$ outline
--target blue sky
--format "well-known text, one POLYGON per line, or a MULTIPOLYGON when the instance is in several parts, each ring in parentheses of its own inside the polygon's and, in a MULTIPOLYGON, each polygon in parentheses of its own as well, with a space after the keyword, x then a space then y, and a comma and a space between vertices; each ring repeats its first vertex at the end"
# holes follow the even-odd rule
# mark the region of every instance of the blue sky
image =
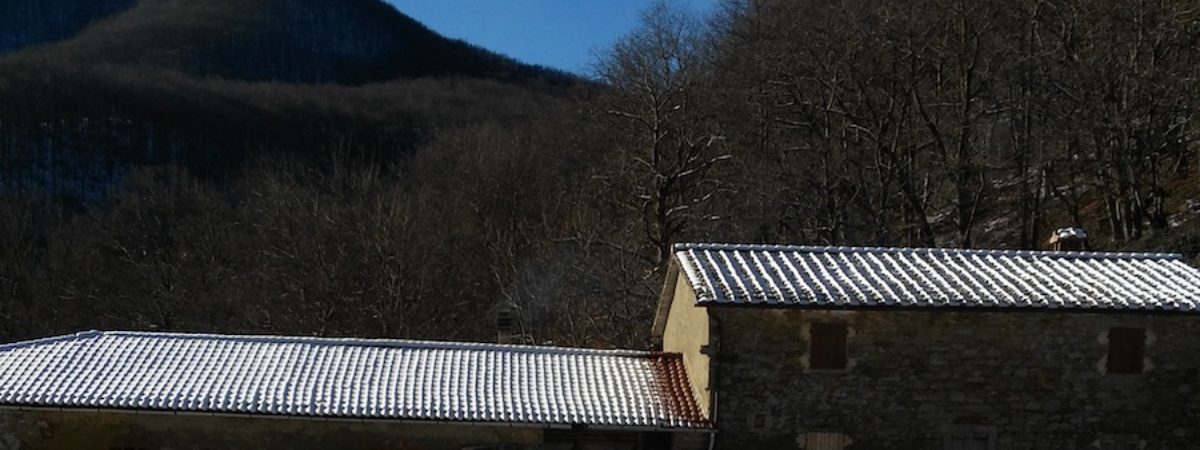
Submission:
MULTIPOLYGON (((463 40, 526 62, 548 66, 584 75, 588 75, 596 52, 606 48, 637 25, 640 12, 651 4, 652 0, 387 0, 401 11, 445 36, 463 40)), ((673 3, 689 7, 701 13, 707 13, 713 9, 718 0, 674 0, 673 3)))

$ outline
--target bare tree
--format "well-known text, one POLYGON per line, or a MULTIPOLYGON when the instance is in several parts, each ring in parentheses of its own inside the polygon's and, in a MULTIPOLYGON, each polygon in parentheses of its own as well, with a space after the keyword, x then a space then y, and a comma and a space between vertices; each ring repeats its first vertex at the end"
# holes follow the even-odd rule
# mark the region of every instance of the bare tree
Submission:
POLYGON ((700 23, 686 11, 674 8, 665 3, 658 3, 643 13, 641 26, 614 46, 611 52, 602 59, 597 69, 600 77, 611 89, 598 100, 609 131, 615 135, 616 174, 606 175, 619 203, 639 215, 644 240, 652 250, 643 257, 656 271, 666 265, 672 243, 693 223, 706 218, 706 208, 721 186, 718 180, 708 175, 714 167, 730 157, 722 148, 723 137, 713 122, 704 102, 704 55, 700 23))

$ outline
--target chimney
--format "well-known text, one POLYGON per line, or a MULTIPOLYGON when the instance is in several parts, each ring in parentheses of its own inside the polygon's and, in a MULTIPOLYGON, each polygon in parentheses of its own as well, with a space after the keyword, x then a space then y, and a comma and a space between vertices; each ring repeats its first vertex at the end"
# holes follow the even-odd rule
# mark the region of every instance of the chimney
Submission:
POLYGON ((1090 249, 1088 243, 1088 237, 1087 233, 1083 228, 1077 227, 1065 227, 1055 230, 1048 241, 1049 249, 1053 251, 1086 251, 1090 249))
POLYGON ((510 305, 503 305, 497 308, 496 317, 497 342, 503 344, 508 344, 521 343, 521 332, 517 313, 514 306, 510 305))

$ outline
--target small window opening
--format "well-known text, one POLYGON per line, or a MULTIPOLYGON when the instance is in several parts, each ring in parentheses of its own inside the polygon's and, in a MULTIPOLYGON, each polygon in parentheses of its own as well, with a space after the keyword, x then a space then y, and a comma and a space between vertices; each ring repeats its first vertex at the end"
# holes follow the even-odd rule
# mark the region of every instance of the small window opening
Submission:
POLYGON ((803 435, 806 450, 843 450, 851 444, 852 440, 846 435, 842 433, 830 432, 808 432, 803 435))
POLYGON ((811 327, 809 365, 810 369, 827 370, 839 370, 847 368, 847 344, 848 328, 845 323, 813 323, 811 327))
POLYGON ((1145 349, 1146 330, 1141 328, 1127 328, 1118 327, 1110 329, 1108 336, 1107 373, 1114 374, 1133 374, 1142 373, 1144 369, 1143 364, 1145 349))

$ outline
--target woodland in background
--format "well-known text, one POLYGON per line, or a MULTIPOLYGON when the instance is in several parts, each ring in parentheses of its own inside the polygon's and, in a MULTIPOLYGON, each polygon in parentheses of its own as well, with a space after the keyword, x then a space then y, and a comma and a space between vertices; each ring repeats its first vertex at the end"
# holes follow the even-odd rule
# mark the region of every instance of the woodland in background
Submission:
POLYGON ((535 82, 469 75, 318 85, 263 83, 170 70, 138 71, 117 64, 33 73, 59 61, 21 53, 0 61, 0 187, 0 337, 3 341, 90 329, 140 329, 476 340, 494 340, 497 309, 515 310, 527 343, 649 348, 649 328, 672 242, 705 241, 871 246, 882 245, 1037 249, 1057 226, 1083 225, 1097 249, 1199 252, 1200 134, 1200 8, 1193 0, 921 0, 837 2, 772 0, 727 0, 713 17, 697 17, 663 4, 647 10, 642 26, 600 57, 593 82, 535 82), (139 159, 147 147, 162 150, 162 157, 139 159), (49 88, 71 93, 43 98, 49 88))

